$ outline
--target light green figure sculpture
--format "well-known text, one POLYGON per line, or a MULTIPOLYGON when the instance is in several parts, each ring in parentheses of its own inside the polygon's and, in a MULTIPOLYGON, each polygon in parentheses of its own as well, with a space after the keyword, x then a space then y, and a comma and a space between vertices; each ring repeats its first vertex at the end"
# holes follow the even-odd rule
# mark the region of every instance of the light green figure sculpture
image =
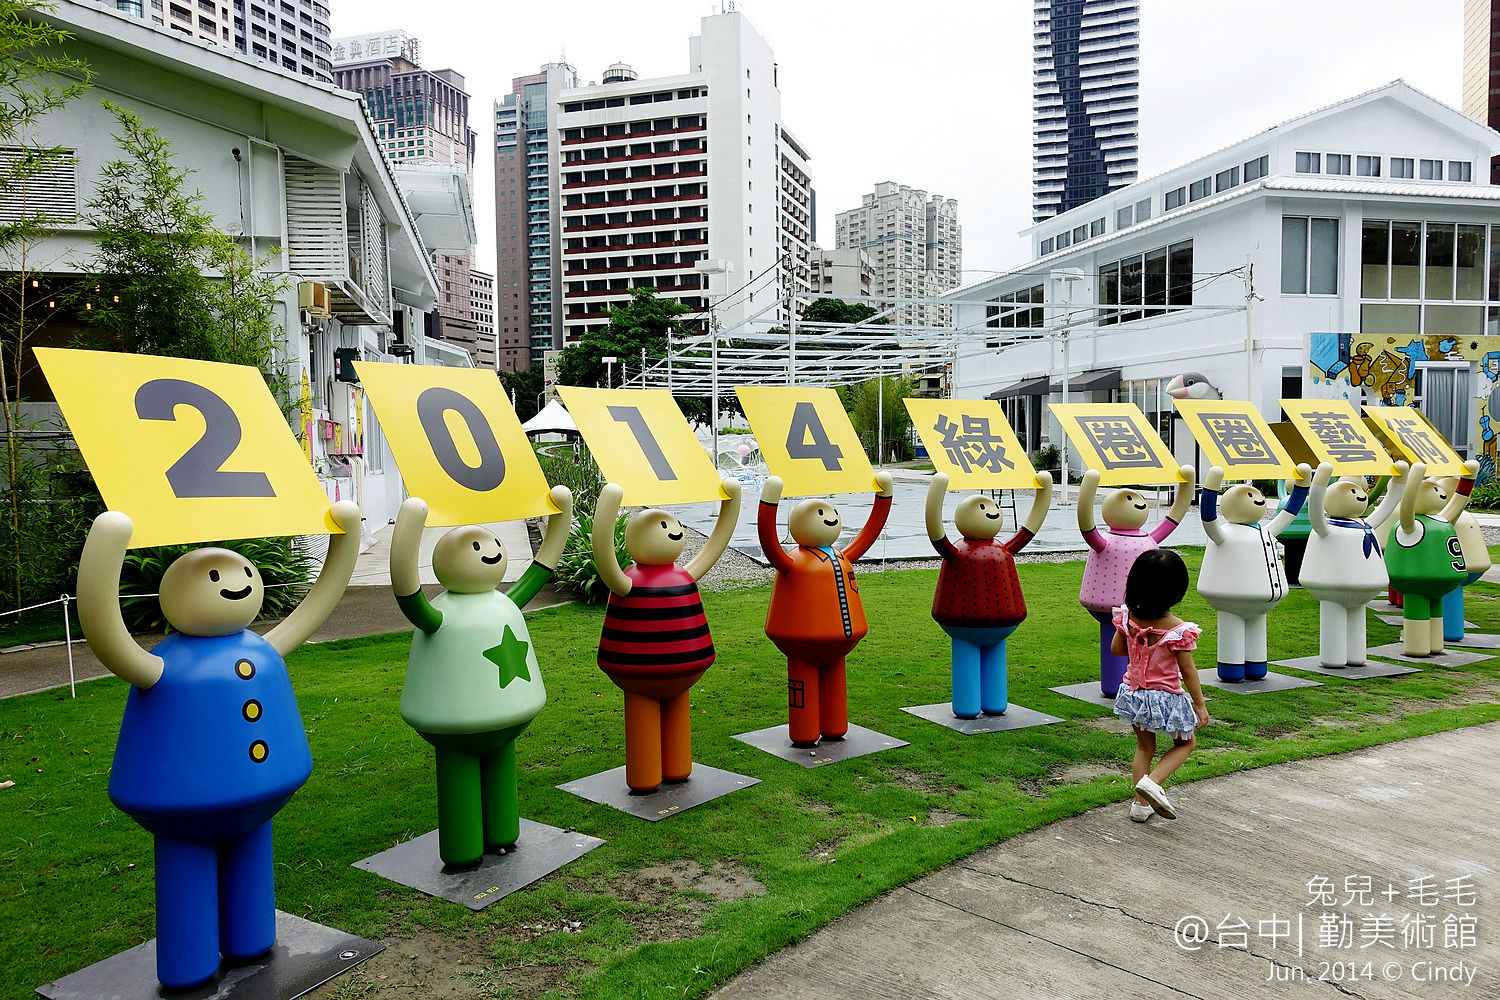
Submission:
POLYGON ((439 854, 446 866, 475 865, 486 851, 512 847, 520 837, 514 741, 544 706, 546 693, 521 609, 551 577, 566 543, 572 520, 572 497, 567 487, 555 486, 549 495, 560 512, 549 517, 542 545, 531 565, 505 594, 498 591, 508 560, 502 543, 492 532, 475 524, 452 528, 434 547, 432 565, 445 592, 429 602, 421 590, 417 553, 428 510, 424 501, 413 496, 402 505, 392 537, 391 576, 399 607, 415 627, 401 704, 401 717, 435 748, 437 770, 439 854))

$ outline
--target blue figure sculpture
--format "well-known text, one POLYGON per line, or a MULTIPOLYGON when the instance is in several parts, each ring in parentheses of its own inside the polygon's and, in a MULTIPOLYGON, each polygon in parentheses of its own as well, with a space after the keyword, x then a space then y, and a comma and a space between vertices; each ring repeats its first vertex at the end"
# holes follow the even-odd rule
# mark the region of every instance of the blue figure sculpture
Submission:
POLYGON ((212 546, 193 550, 175 560, 161 579, 160 607, 175 632, 148 652, 134 642, 124 624, 118 601, 120 571, 134 526, 125 514, 107 510, 94 521, 79 566, 79 618, 91 649, 108 669, 133 685, 125 706, 108 792, 115 804, 154 835, 156 879, 157 975, 163 986, 180 990, 212 979, 222 956, 240 961, 262 955, 276 943, 271 819, 311 774, 310 751, 283 657, 302 644, 326 619, 345 589, 357 559, 361 518, 356 504, 345 502, 333 506, 333 517, 345 533, 333 536, 320 577, 296 610, 263 637, 247 629, 262 609, 263 585, 257 569, 241 554, 212 546))

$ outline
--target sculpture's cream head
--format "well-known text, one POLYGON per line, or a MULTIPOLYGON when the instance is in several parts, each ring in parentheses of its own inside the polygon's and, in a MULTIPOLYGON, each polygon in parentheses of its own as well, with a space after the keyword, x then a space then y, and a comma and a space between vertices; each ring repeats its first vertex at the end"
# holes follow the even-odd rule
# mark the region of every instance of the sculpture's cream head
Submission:
POLYGON ((964 538, 972 540, 980 540, 993 538, 1001 528, 1002 522, 1001 512, 996 502, 984 495, 974 494, 961 499, 955 510, 954 525, 964 538))
POLYGON ((832 546, 839 537, 841 529, 841 519, 837 508, 828 499, 807 499, 799 503, 793 510, 789 519, 789 526, 792 537, 799 545, 809 547, 832 546))
POLYGON ((1113 492, 1106 497, 1102 504, 1101 513, 1107 526, 1116 531, 1137 530, 1143 527, 1147 518, 1147 505, 1145 497, 1138 491, 1131 489, 1121 489, 1113 492))
POLYGON ((1415 488, 1418 492, 1415 504, 1415 510, 1418 515, 1438 516, 1446 505, 1451 494, 1451 480, 1425 479, 1420 483, 1408 488, 1415 488))
POLYGON ((1256 488, 1247 484, 1238 484, 1224 491, 1221 507, 1224 518, 1231 523, 1244 524, 1254 524, 1260 521, 1267 511, 1267 502, 1265 496, 1256 488))
POLYGON ((669 565, 674 563, 683 552, 685 535, 683 528, 675 516, 661 509, 649 508, 634 514, 629 520, 626 531, 626 546, 632 560, 641 565, 669 565))
POLYGON ((224 548, 204 547, 187 552, 174 561, 163 575, 160 586, 160 604, 165 618, 177 632, 193 636, 218 636, 234 634, 246 628, 260 613, 264 595, 263 584, 258 570, 241 554, 224 548))
POLYGON ((507 563, 507 556, 503 543, 488 529, 475 525, 462 525, 449 530, 438 542, 433 551, 432 566, 440 584, 449 592, 465 594, 480 593, 495 589, 502 582, 507 563))
POLYGON ((1329 485, 1325 493, 1323 505, 1326 514, 1338 517, 1355 518, 1362 518, 1367 511, 1369 498, 1364 479, 1358 477, 1341 479, 1329 485))

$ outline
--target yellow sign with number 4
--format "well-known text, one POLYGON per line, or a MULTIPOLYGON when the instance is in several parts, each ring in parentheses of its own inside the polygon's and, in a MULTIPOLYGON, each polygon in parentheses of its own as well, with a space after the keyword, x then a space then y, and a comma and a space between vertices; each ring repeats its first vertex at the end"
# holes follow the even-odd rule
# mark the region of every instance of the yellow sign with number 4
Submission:
POLYGON ((740 386, 735 389, 770 472, 784 480, 783 496, 790 497, 844 493, 864 493, 876 490, 873 469, 836 392, 829 388, 809 388, 797 386, 740 386))
POLYGON ((39 348, 34 351, 107 506, 129 515, 134 523, 131 548, 238 538, 342 532, 329 515, 331 505, 259 371, 252 367, 175 358, 105 352, 39 348))

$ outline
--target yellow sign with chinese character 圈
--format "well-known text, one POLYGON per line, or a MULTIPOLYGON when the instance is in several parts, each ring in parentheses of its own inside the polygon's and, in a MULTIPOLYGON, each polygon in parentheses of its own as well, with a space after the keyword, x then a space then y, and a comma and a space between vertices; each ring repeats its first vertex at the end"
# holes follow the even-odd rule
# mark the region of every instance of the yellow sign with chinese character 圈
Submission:
POLYGON ((1365 406, 1364 409, 1371 419, 1370 425, 1392 451, 1411 464, 1425 463, 1427 476, 1459 476, 1464 470, 1463 461, 1443 436, 1420 411, 1412 407, 1398 406, 1365 406))
POLYGON ((131 548, 240 538, 342 532, 329 516, 330 503, 260 372, 252 367, 146 355, 40 348, 35 353, 106 504, 133 519, 131 548))
POLYGON ((937 472, 948 474, 950 490, 977 489, 1033 489, 1036 485, 1035 471, 996 400, 905 398, 905 403, 937 472))
POLYGON ((624 503, 635 507, 700 502, 725 498, 720 476, 671 394, 665 390, 593 389, 559 385, 558 392, 608 482, 622 486, 624 503))
POLYGON ((735 389, 769 471, 784 481, 783 495, 789 497, 844 493, 861 493, 874 491, 874 471, 835 390, 794 386, 742 386, 735 389))
POLYGON ((1330 463, 1335 475, 1387 476, 1394 472, 1392 461, 1374 434, 1368 428, 1348 400, 1280 399, 1279 403, 1302 440, 1312 453, 1313 465, 1323 462, 1330 463))
POLYGON ((1099 471, 1101 484, 1107 486, 1171 483, 1181 482, 1180 465, 1140 409, 1132 403, 1085 403, 1050 404, 1051 410, 1078 454, 1089 468, 1099 471))
POLYGON ((1224 468, 1226 479, 1288 479, 1297 477, 1296 464, 1264 419, 1250 402, 1235 400, 1196 400, 1174 399, 1174 405, 1202 450, 1209 465, 1224 468))
POLYGON ((557 511, 548 496, 548 484, 512 406, 493 371, 359 361, 354 365, 381 425, 409 493, 427 502, 429 526, 447 526, 548 515, 557 511))

